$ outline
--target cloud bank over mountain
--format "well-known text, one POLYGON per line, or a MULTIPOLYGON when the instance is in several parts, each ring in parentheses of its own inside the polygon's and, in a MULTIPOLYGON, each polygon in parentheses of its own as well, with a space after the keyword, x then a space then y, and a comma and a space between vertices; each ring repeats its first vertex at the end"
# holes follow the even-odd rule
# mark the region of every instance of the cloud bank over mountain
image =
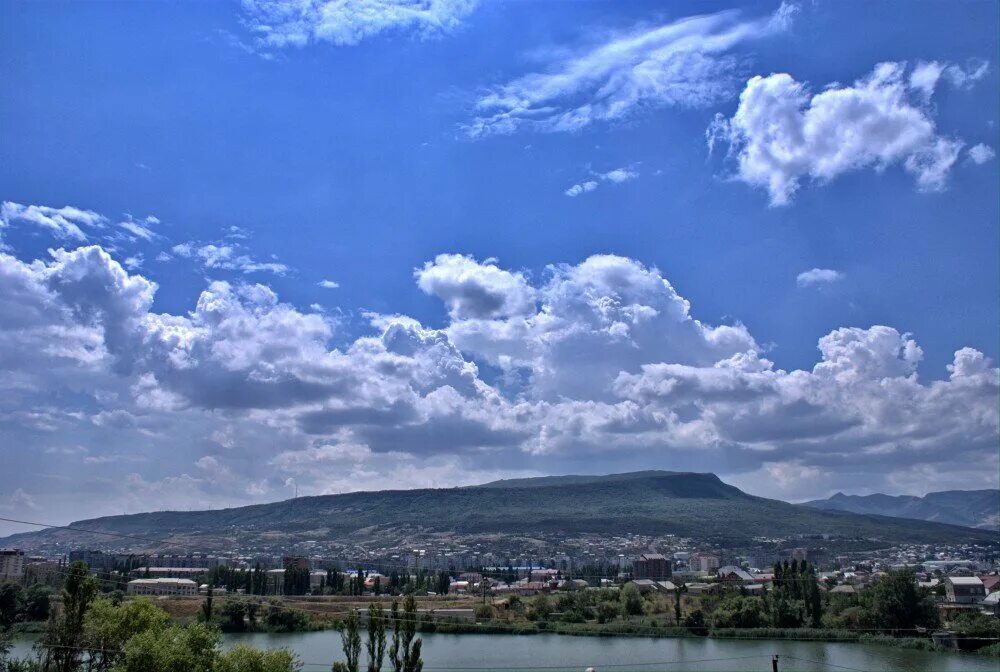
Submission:
MULTIPOLYGON (((918 371, 923 354, 914 337, 884 325, 836 328, 818 341, 819 359, 811 369, 786 371, 775 366, 745 324, 707 324, 659 269, 619 255, 594 255, 575 263, 553 264, 538 276, 466 255, 443 253, 413 271, 418 289, 441 300, 449 316, 443 325, 428 325, 403 315, 372 314, 366 335, 346 339, 329 315, 285 302, 267 285, 243 281, 209 281, 186 313, 156 311, 157 285, 98 245, 86 245, 30 261, 0 253, 0 364, 3 368, 0 428, 23 464, 42 465, 54 479, 72 472, 80 488, 99 488, 112 511, 177 499, 204 506, 284 496, 288 477, 304 492, 472 483, 500 476, 655 467, 716 472, 749 489, 786 497, 851 486, 899 490, 996 485, 1000 371, 980 352, 968 346, 957 351, 945 377, 923 379, 918 371)), ((19 483, 25 498, 41 499, 47 487, 39 481, 19 483)))

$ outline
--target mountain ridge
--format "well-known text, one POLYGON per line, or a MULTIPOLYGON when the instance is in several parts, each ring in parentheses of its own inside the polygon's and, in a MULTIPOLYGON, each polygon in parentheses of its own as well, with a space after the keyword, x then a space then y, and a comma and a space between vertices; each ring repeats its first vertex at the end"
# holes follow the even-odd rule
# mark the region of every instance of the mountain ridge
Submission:
MULTIPOLYGON (((544 477, 442 489, 391 490, 310 496, 270 503, 201 511, 159 511, 79 520, 69 526, 113 534, 153 538, 165 547, 181 545, 210 549, 259 544, 288 545, 304 541, 341 544, 414 544, 421 540, 466 537, 553 537, 592 534, 671 534, 723 543, 748 543, 752 538, 816 534, 891 542, 993 541, 987 532, 965 527, 873 515, 828 511, 750 495, 708 473, 678 472, 634 472, 601 476, 544 477)), ((31 546, 109 545, 108 536, 64 529, 50 529, 10 536, 1 543, 31 546)))
POLYGON ((861 514, 872 513, 896 517, 945 523, 990 530, 1000 530, 1000 489, 982 489, 978 490, 950 490, 931 492, 923 496, 905 495, 890 495, 879 493, 864 495, 849 495, 839 492, 826 499, 805 501, 802 505, 823 510, 835 510, 861 514))

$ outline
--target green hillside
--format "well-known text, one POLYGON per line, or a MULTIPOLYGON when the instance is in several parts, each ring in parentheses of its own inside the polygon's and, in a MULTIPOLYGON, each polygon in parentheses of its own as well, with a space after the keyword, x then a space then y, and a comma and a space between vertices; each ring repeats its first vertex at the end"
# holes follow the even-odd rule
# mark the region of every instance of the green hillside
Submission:
MULTIPOLYGON (((462 535, 496 533, 514 535, 604 533, 672 534, 728 543, 739 543, 759 536, 774 537, 801 534, 821 534, 895 542, 957 543, 995 540, 988 531, 914 520, 822 510, 748 495, 711 474, 660 472, 642 472, 601 477, 561 477, 500 482, 475 487, 367 492, 308 497, 267 504, 219 510, 188 512, 168 511, 101 518, 73 523, 74 527, 147 537, 183 539, 194 545, 199 540, 225 539, 246 544, 256 539, 320 540, 376 540, 402 529, 462 535)), ((95 536, 69 530, 49 530, 10 538, 3 543, 26 546, 41 542, 79 543, 105 541, 95 536)))

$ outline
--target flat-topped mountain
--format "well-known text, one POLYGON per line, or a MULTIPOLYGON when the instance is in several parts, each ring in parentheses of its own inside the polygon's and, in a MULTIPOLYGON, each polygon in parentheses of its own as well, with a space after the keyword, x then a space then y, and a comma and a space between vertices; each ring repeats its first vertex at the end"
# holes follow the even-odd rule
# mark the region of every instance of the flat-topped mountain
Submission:
MULTIPOLYGON (((76 528, 162 540, 144 551, 182 543, 192 548, 227 548, 308 541, 388 545, 392 541, 428 538, 438 535, 576 536, 589 533, 619 535, 630 533, 683 536, 732 544, 746 542, 755 537, 779 537, 803 534, 823 534, 888 542, 956 543, 994 540, 990 532, 940 523, 823 510, 750 495, 725 483, 714 474, 649 471, 605 476, 561 476, 500 481, 478 486, 437 489, 393 490, 304 497, 273 503, 206 511, 166 511, 106 517, 72 523, 76 528)), ((116 544, 116 538, 61 528, 11 536, 0 544, 24 547, 116 544)))

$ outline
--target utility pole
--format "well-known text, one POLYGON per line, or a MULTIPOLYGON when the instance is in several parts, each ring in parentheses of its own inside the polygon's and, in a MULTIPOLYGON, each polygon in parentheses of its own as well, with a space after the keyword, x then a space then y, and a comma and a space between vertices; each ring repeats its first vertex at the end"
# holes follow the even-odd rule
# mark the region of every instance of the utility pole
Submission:
POLYGON ((772 672, 778 672, 778 667, 779 655, 775 653, 772 657, 772 672))

